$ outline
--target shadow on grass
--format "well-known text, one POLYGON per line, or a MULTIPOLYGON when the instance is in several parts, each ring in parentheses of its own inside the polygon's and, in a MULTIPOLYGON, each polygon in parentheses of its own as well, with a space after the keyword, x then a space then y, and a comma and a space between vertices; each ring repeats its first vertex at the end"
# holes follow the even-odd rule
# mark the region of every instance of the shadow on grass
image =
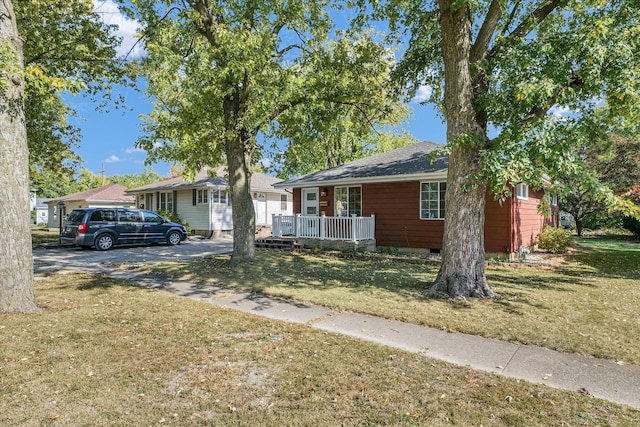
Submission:
POLYGON ((587 266, 595 271, 590 274, 596 274, 612 278, 635 279, 640 278, 640 243, 631 236, 610 235, 581 238, 577 240, 578 246, 578 250, 570 256, 570 259, 587 266))
MULTIPOLYGON (((396 301, 419 302, 428 306, 432 303, 446 303, 452 310, 463 311, 476 307, 475 302, 451 300, 440 295, 426 295, 435 277, 439 266, 427 263, 418 264, 379 259, 353 259, 316 254, 257 251, 255 262, 232 271, 229 257, 217 256, 186 264, 164 265, 159 270, 176 280, 195 281, 206 281, 207 285, 200 291, 192 288, 189 294, 181 294, 192 296, 200 294, 203 298, 215 296, 221 288, 231 288, 236 292, 245 292, 260 295, 283 295, 278 291, 296 290, 302 292, 301 296, 290 296, 305 299, 304 290, 329 292, 340 289, 345 293, 392 298, 396 301)), ((530 274, 535 270, 518 268, 511 270, 487 270, 490 285, 502 296, 491 306, 510 314, 521 315, 526 313, 527 307, 542 310, 549 309, 545 305, 528 296, 539 289, 555 292, 577 292, 572 288, 577 283, 582 286, 594 286, 575 278, 545 272, 541 277, 538 273, 530 274)))

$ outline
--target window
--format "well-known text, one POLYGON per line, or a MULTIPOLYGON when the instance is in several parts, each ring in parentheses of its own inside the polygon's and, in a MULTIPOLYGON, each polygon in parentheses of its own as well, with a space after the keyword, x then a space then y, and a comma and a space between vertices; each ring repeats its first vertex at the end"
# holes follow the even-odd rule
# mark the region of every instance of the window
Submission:
POLYGON ((90 221, 115 221, 115 212, 112 210, 96 210, 91 214, 90 221))
POLYGON ((524 199, 524 200, 528 199, 528 195, 529 189, 528 185, 523 183, 520 183, 516 185, 516 195, 518 199, 524 199))
POLYGON ((198 190, 197 191, 197 195, 196 200, 197 198, 197 204, 208 204, 208 190, 206 189, 200 189, 198 190))
POLYGON ((164 219, 156 213, 146 211, 142 213, 144 217, 144 222, 156 223, 161 224, 164 222, 164 219))
POLYGON ((168 212, 172 212, 174 211, 173 207, 174 205, 173 196, 173 192, 162 192, 164 193, 160 193, 159 208, 159 210, 168 211, 168 212))
POLYGON ((428 182, 426 183, 421 183, 420 202, 420 219, 444 219, 445 215, 445 204, 446 182, 428 182))
POLYGON ((552 195, 551 205, 553 206, 557 206, 558 204, 558 195, 554 194, 555 195, 552 195))
POLYGON ((122 210, 123 211, 119 211, 119 221, 122 222, 141 222, 140 214, 138 211, 122 210))
POLYGON ((361 187, 335 187, 335 216, 349 216, 353 215, 360 216, 362 211, 361 206, 361 187))
POLYGON ((227 204, 227 195, 226 191, 222 190, 211 190, 212 203, 217 204, 227 204))
POLYGON ((284 194, 283 193, 280 197, 281 201, 281 211, 286 211, 288 206, 288 195, 284 194))

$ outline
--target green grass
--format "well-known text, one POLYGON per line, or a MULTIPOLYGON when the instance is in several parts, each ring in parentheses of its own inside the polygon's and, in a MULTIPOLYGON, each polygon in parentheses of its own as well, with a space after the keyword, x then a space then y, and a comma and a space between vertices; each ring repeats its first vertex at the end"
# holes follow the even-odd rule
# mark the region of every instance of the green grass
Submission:
POLYGON ((274 426, 382 425, 547 426, 637 425, 640 412, 574 392, 562 391, 434 361, 425 357, 297 325, 265 319, 102 277, 79 274, 51 276, 39 281, 36 290, 41 311, 30 314, 0 314, 0 426, 82 425, 113 426, 151 425, 274 426))
POLYGON ((304 252, 300 253, 259 250, 254 263, 236 270, 230 268, 228 257, 210 257, 196 262, 157 265, 150 271, 214 286, 228 287, 240 291, 250 291, 324 305, 336 310, 348 310, 426 325, 450 331, 457 331, 632 363, 640 365, 640 341, 636 338, 640 326, 640 245, 626 240, 592 238, 581 240, 576 250, 555 267, 518 264, 497 264, 486 267, 489 284, 501 297, 495 301, 470 299, 462 302, 424 296, 435 277, 438 265, 408 263, 385 259, 365 259, 304 252))

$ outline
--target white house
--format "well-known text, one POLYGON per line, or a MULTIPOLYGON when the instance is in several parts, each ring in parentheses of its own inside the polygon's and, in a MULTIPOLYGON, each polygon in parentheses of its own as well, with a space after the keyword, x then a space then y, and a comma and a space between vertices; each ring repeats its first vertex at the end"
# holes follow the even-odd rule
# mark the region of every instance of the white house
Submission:
MULTIPOLYGON (((233 230, 232 211, 232 202, 228 192, 228 184, 226 178, 226 168, 222 167, 210 170, 202 170, 197 174, 192 182, 187 181, 181 177, 172 178, 126 191, 136 197, 138 207, 144 208, 156 211, 167 211, 176 213, 181 220, 187 222, 195 233, 207 235, 219 235, 223 232, 233 230)), ((253 173, 251 180, 251 191, 253 196, 257 227, 271 225, 273 214, 291 215, 293 211, 293 197, 286 189, 275 189, 272 185, 282 180, 260 173, 253 173)))
POLYGON ((45 204, 51 199, 47 198, 37 198, 34 207, 31 211, 35 211, 35 218, 34 222, 36 225, 43 224, 48 227, 48 206, 45 204))
POLYGON ((135 197, 125 194, 126 186, 118 184, 112 184, 57 198, 51 199, 45 202, 48 206, 48 227, 55 228, 59 227, 60 219, 59 204, 62 208, 62 219, 73 210, 78 208, 99 207, 135 207, 135 197))

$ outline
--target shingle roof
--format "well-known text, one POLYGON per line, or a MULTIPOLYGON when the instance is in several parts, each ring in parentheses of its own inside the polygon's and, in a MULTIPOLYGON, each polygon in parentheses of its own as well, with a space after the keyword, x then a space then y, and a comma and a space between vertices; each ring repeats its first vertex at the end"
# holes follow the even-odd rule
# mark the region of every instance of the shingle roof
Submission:
POLYGON ((424 175, 436 172, 446 172, 448 165, 448 160, 447 156, 440 156, 431 162, 431 153, 443 148, 443 145, 427 141, 422 142, 357 160, 340 166, 315 172, 304 176, 287 180, 277 184, 276 188, 293 187, 301 187, 335 181, 354 181, 360 179, 365 179, 369 182, 396 177, 400 180, 404 176, 424 175))
POLYGON ((66 202, 69 201, 77 201, 84 200, 93 202, 104 201, 114 202, 135 203, 135 197, 125 193, 126 189, 126 186, 119 184, 111 184, 105 186, 84 191, 49 200, 46 202, 47 204, 56 203, 60 201, 66 202))
MULTIPOLYGON (((195 175, 193 182, 185 181, 182 176, 171 178, 161 181, 136 188, 126 191, 129 193, 138 193, 154 191, 161 191, 210 187, 227 187, 226 172, 226 167, 219 167, 211 171, 211 177, 208 169, 203 169, 195 175)), ((253 172, 251 180, 251 191, 260 191, 281 192, 279 190, 274 189, 273 185, 283 180, 273 177, 261 173, 253 172)))

